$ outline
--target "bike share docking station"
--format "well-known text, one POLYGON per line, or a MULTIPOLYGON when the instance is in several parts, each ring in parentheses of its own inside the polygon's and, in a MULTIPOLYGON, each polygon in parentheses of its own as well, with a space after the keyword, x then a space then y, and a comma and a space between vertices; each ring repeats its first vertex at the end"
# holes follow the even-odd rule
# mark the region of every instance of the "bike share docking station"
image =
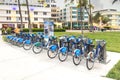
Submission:
POLYGON ((93 40, 89 38, 83 36, 79 36, 77 37, 73 35, 71 36, 60 36, 58 40, 56 36, 54 36, 54 23, 50 21, 45 21, 44 24, 44 32, 40 32, 35 34, 25 33, 20 34, 20 36, 8 36, 6 37, 8 42, 10 43, 14 43, 14 45, 20 46, 24 48, 25 50, 29 50, 32 49, 32 51, 36 54, 41 53, 43 49, 47 50, 47 54, 49 58, 54 59, 52 58, 58 57, 58 59, 62 62, 66 61, 67 57, 70 55, 72 58, 73 62, 75 65, 79 65, 82 60, 82 59, 86 60, 86 66, 88 70, 91 70, 94 66, 94 64, 96 60, 100 62, 105 64, 107 63, 106 46, 106 41, 102 40, 96 40, 96 47, 93 43, 93 40))

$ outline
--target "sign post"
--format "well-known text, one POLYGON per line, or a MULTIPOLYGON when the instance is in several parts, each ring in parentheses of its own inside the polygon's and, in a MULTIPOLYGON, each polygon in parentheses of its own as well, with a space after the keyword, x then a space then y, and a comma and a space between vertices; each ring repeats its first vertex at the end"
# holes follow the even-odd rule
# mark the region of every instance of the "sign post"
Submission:
POLYGON ((44 34, 47 36, 54 36, 54 23, 51 21, 45 21, 44 24, 44 34))

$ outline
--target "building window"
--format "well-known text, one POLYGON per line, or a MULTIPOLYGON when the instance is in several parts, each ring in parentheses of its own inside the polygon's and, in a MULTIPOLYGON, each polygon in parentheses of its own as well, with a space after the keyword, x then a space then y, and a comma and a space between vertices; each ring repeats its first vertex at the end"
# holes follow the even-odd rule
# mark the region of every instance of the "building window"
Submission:
POLYGON ((28 17, 25 17, 25 20, 28 21, 28 17))
POLYGON ((76 7, 72 7, 73 10, 77 10, 77 8, 76 7))
POLYGON ((17 2, 17 0, 14 1, 17 2))
POLYGON ((25 11, 25 15, 26 14, 29 12, 25 11))
POLYGON ((16 14, 19 14, 19 11, 16 11, 16 14))
POLYGON ((33 24, 33 28, 38 28, 37 24, 33 24))
POLYGON ((34 12, 34 15, 38 15, 38 12, 34 12))
POLYGON ((50 1, 51 0, 47 0, 45 1, 49 3, 50 1))
POLYGON ((47 15, 47 12, 43 12, 43 15, 47 15))
POLYGON ((50 16, 55 17, 56 17, 56 14, 53 14, 50 16))
POLYGON ((51 5, 51 7, 56 7, 56 5, 51 5))
POLYGON ((112 15, 108 15, 108 17, 112 17, 112 15))
POLYGON ((77 18, 77 16, 72 16, 72 18, 77 18))
MULTIPOLYGON (((17 24, 17 27, 20 28, 21 28, 21 24, 17 24)), ((22 27, 25 28, 25 24, 24 23, 22 27)))
POLYGON ((11 20, 11 17, 7 17, 7 20, 11 20))
POLYGON ((20 17, 17 17, 16 20, 19 21, 20 19, 20 17))
POLYGON ((9 10, 6 11, 7 14, 11 14, 11 11, 9 10))
POLYGON ((88 18, 88 16, 84 16, 84 18, 88 18))
POLYGON ((21 20, 20 16, 19 19, 20 20, 21 20))
POLYGON ((51 10, 51 12, 56 12, 56 10, 51 10))
POLYGON ((76 14, 76 12, 74 11, 72 11, 72 14, 76 14))
POLYGON ((38 21, 38 18, 34 18, 34 21, 38 21))
POLYGON ((51 3, 55 3, 55 0, 51 0, 51 3))

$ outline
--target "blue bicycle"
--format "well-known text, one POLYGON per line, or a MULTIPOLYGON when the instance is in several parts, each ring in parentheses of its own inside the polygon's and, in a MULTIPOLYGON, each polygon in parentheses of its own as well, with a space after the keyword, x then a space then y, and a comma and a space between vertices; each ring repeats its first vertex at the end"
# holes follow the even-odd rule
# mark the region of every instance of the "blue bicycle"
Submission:
POLYGON ((47 35, 42 35, 41 38, 42 36, 41 40, 33 44, 33 48, 32 49, 35 54, 41 53, 40 52, 44 49, 48 49, 48 48, 51 44, 52 41, 51 41, 47 35))
POLYGON ((43 33, 39 33, 39 41, 38 41, 33 44, 32 51, 36 54, 40 53, 42 51, 43 47, 43 44, 45 46, 44 42, 45 42, 44 38, 45 40, 45 35, 43 33))
POLYGON ((37 42, 36 35, 34 34, 28 34, 28 39, 23 42, 23 48, 26 50, 30 50, 35 42, 37 42))
POLYGON ((103 60, 106 59, 106 56, 104 56, 106 52, 104 51, 106 51, 105 48, 106 42, 103 40, 96 40, 97 44, 96 49, 94 49, 88 53, 88 55, 86 61, 86 66, 88 70, 91 70, 93 68, 94 64, 94 63, 97 59, 99 62, 105 61, 103 60))
POLYGON ((74 49, 73 62, 75 65, 79 65, 81 61, 85 56, 86 58, 86 55, 90 52, 91 48, 93 45, 92 46, 93 41, 92 40, 87 38, 79 37, 80 38, 76 39, 76 44, 77 46, 75 50, 74 49))
POLYGON ((23 47, 23 45, 24 41, 28 39, 28 37, 26 33, 22 34, 22 38, 21 36, 16 42, 16 45, 19 47, 23 47))
POLYGON ((48 49, 47 53, 48 57, 52 59, 56 57, 58 53, 59 46, 58 45, 57 37, 55 36, 50 36, 51 45, 48 49))
POLYGON ((71 37, 65 36, 64 36, 62 40, 63 42, 62 46, 59 50, 58 55, 59 60, 62 62, 63 62, 67 59, 68 55, 72 55, 73 52, 75 48, 74 40, 77 38, 74 36, 69 36, 71 37))

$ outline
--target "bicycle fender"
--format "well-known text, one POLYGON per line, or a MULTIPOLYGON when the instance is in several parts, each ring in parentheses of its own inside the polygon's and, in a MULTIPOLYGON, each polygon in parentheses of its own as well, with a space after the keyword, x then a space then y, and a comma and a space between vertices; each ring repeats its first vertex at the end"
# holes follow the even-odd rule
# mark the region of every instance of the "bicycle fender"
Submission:
POLYGON ((67 47, 63 47, 59 49, 60 52, 65 53, 67 52, 67 47))
POLYGON ((57 48, 57 46, 55 45, 51 45, 49 48, 50 50, 55 51, 57 48))
POLYGON ((37 42, 33 44, 35 45, 33 46, 35 46, 39 47, 41 44, 41 42, 37 42))
POLYGON ((75 48, 74 53, 76 56, 80 56, 82 53, 80 49, 76 49, 75 48))
POLYGON ((24 44, 31 44, 31 41, 29 40, 25 40, 24 44))

